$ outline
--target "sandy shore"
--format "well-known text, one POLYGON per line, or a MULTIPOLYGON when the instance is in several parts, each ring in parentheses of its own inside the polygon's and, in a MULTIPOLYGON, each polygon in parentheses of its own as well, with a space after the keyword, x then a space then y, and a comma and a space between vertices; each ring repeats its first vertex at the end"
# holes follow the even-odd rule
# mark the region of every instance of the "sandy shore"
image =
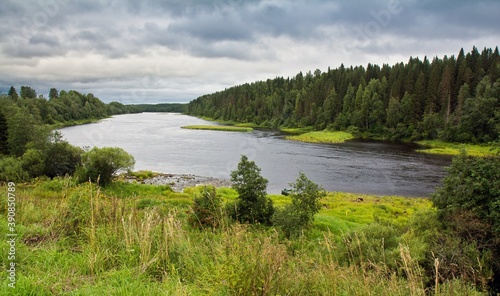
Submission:
POLYGON ((182 192, 184 188, 188 187, 192 187, 206 185, 211 185, 217 187, 231 187, 233 183, 229 180, 221 179, 216 178, 200 176, 188 174, 159 174, 157 176, 140 181, 133 177, 127 177, 127 182, 136 182, 144 184, 161 185, 169 185, 174 191, 178 192, 182 192))

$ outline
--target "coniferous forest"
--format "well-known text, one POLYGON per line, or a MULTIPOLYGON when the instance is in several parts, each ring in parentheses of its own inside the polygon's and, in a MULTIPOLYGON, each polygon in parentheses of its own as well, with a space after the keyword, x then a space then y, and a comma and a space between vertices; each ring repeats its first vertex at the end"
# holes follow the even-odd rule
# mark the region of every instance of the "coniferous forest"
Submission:
POLYGON ((498 140, 500 132, 500 56, 498 48, 484 48, 481 52, 474 46, 471 51, 466 54, 462 48, 457 56, 449 56, 419 59, 410 57, 407 63, 375 65, 345 67, 343 63, 339 68, 298 74, 291 78, 280 77, 236 86, 211 94, 202 96, 191 102, 187 108, 188 114, 228 121, 249 122, 271 127, 313 127, 318 130, 326 129, 359 131, 365 134, 397 140, 404 139, 418 140, 425 139, 438 139, 450 142, 485 143, 498 140))

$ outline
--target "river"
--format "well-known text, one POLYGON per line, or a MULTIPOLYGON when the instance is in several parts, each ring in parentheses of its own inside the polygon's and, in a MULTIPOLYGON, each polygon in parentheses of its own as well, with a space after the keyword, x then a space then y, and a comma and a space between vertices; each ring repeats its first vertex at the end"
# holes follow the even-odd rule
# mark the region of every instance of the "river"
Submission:
POLYGON ((445 174, 445 167, 451 163, 449 157, 428 155, 415 152, 415 147, 408 145, 369 141, 351 141, 341 144, 311 144, 285 140, 282 133, 274 131, 257 130, 247 133, 180 129, 186 125, 214 124, 198 118, 180 114, 164 113, 143 113, 114 116, 96 123, 65 128, 60 130, 66 140, 73 145, 84 147, 120 147, 133 155, 136 161, 135 170, 149 170, 165 173, 198 175, 229 179, 231 170, 235 170, 242 154, 246 155, 262 169, 262 175, 269 180, 268 193, 278 193, 290 183, 296 180, 300 172, 304 172, 309 178, 329 191, 339 191, 382 195, 429 196, 440 183, 445 174))

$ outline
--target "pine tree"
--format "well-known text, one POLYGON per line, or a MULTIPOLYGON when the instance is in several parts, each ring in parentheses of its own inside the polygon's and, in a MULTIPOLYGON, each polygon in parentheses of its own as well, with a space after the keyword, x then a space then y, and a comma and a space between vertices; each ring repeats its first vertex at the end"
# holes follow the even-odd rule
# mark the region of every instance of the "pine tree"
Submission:
POLYGON ((15 88, 13 87, 15 86, 11 86, 8 92, 8 94, 12 99, 17 100, 18 98, 19 97, 17 92, 15 88))
POLYGON ((8 148, 8 128, 7 121, 3 113, 4 112, 0 112, 0 154, 8 154, 9 149, 8 148))
POLYGON ((51 88, 49 92, 49 99, 51 99, 51 100, 58 97, 58 93, 57 89, 53 88, 51 88))

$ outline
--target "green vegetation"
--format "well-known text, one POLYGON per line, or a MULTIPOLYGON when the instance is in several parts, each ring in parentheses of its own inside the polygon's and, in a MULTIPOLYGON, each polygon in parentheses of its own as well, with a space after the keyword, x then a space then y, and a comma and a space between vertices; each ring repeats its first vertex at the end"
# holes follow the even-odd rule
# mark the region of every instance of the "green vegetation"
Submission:
POLYGON ((424 141, 418 141, 417 144, 431 148, 421 149, 416 151, 433 154, 458 155, 461 153, 461 150, 465 150, 468 155, 472 156, 481 157, 495 155, 494 146, 490 145, 459 144, 449 143, 437 140, 428 140, 424 141))
POLYGON ((14 87, 10 88, 8 95, 0 96, 0 141, 0 182, 21 182, 43 176, 51 178, 68 175, 72 176, 76 172, 81 182, 91 180, 95 183, 98 179, 103 184, 109 184, 114 175, 121 169, 131 169, 133 165, 133 158, 124 151, 118 148, 94 148, 87 152, 71 145, 62 139, 61 134, 51 129, 72 125, 93 122, 110 115, 127 113, 132 110, 116 102, 105 104, 91 94, 84 95, 74 91, 58 91, 52 87, 49 94, 51 99, 46 99, 42 96, 36 96, 36 91, 30 87, 22 86, 20 96, 14 87))
MULTIPOLYGON (((427 294, 464 295, 485 295, 475 290, 484 288, 480 284, 473 286, 471 281, 463 281, 461 272, 468 268, 465 261, 447 261, 437 252, 439 280, 435 280, 432 252, 444 238, 441 233, 438 217, 429 200, 398 197, 382 197, 341 193, 330 193, 320 198, 318 208, 315 201, 317 196, 307 200, 312 202, 314 212, 319 209, 309 230, 288 240, 280 228, 256 226, 231 222, 220 209, 238 199, 238 193, 235 189, 202 187, 188 188, 182 193, 175 193, 161 186, 114 182, 104 188, 89 183, 79 184, 72 178, 57 177, 52 180, 40 180, 16 186, 16 229, 19 235, 16 253, 17 281, 14 293, 4 280, 0 286, 0 294, 17 295, 35 294, 40 295, 62 294, 95 295, 156 295, 161 294, 184 295, 272 295, 281 294, 304 295, 421 295, 427 294), (448 277, 445 271, 456 270, 454 277, 448 277)), ((0 202, 0 229, 6 233, 7 217, 7 203, 3 198, 0 202)), ((270 196, 276 204, 284 207, 295 204, 292 197, 270 196)), ((304 176, 297 180, 297 194, 309 192, 306 188, 311 185, 304 176)), ((1 268, 6 270, 6 252, 2 252, 1 268)), ((6 250, 8 244, 5 240, 0 243, 0 249, 6 250)), ((476 269, 475 278, 480 280, 483 273, 476 269)), ((0 191, 7 192, 6 185, 2 185, 0 191)))
POLYGON ((498 141, 500 133, 500 54, 498 48, 479 51, 475 46, 467 55, 462 48, 457 56, 428 59, 410 58, 407 63, 376 65, 368 64, 366 68, 361 66, 347 68, 342 65, 336 69, 329 69, 324 73, 319 70, 286 78, 280 77, 232 87, 215 93, 201 96, 187 105, 187 114, 208 117, 219 121, 249 123, 274 128, 299 128, 310 127, 317 131, 328 130, 346 131, 350 128, 357 128, 361 134, 369 134, 373 137, 394 140, 439 140, 447 142, 470 143, 477 144, 498 141))
MULTIPOLYGON (((14 291, 6 280, 0 283, 0 294, 12 295, 305 295, 494 295, 500 292, 500 154, 486 155, 485 147, 475 148, 481 158, 469 157, 464 153, 455 158, 441 187, 428 199, 372 196, 342 193, 326 193, 302 173, 293 185, 290 196, 266 195, 267 182, 254 162, 243 156, 236 170, 231 173, 234 188, 194 187, 176 193, 168 186, 141 185, 112 179, 118 171, 132 169, 134 158, 120 148, 94 148, 86 152, 66 142, 48 126, 101 118, 132 111, 119 103, 105 104, 93 96, 51 89, 48 101, 30 87, 22 86, 20 96, 13 86, 7 95, 0 96, 0 190, 10 197, 0 199, 0 231, 8 234, 15 220, 16 243, 15 254, 9 254, 11 246, 7 240, 0 241, 0 268, 8 271, 11 261, 16 263, 16 286, 14 291)), ((499 134, 500 56, 497 49, 478 52, 475 47, 471 53, 432 61, 412 59, 406 64, 345 68, 299 75, 291 80, 281 78, 236 87, 197 99, 188 105, 188 113, 221 119, 285 129, 291 133, 309 132, 317 139, 339 139, 342 133, 329 134, 325 130, 347 130, 354 138, 364 134, 379 135, 393 139, 430 140, 481 143, 497 142, 499 134)), ((130 173, 139 180, 155 174, 148 171, 130 173)), ((424 142, 444 147, 447 152, 457 147, 437 142, 424 142)))
POLYGON ((133 113, 148 112, 167 112, 180 113, 184 113, 185 111, 186 104, 176 103, 164 103, 160 104, 145 104, 127 105, 127 106, 133 113))
MULTIPOLYGON (((443 182, 443 186, 437 190, 431 199, 438 210, 438 217, 450 241, 440 246, 445 260, 465 263, 470 269, 461 271, 465 280, 475 281, 477 285, 483 285, 490 284, 496 293, 500 293, 500 154, 491 157, 469 158, 463 153, 454 159, 448 175, 443 182), (483 274, 490 276, 492 278, 475 278, 478 270, 483 274)), ((454 269, 445 269, 443 274, 449 277, 453 276, 454 269)))
POLYGON ((243 155, 242 156, 237 169, 231 173, 231 180, 233 183, 233 187, 238 193, 238 198, 234 204, 228 205, 229 214, 233 219, 243 223, 261 223, 265 225, 271 225, 271 222, 274 211, 272 200, 267 197, 266 188, 267 188, 268 180, 262 177, 260 173, 260 168, 256 166, 255 162, 249 161, 247 156, 243 155))
POLYGON ((193 125, 189 126, 186 126, 180 127, 185 129, 204 130, 222 131, 239 132, 249 132, 253 131, 253 129, 249 127, 226 126, 215 125, 193 125))
POLYGON ((288 136, 284 139, 312 143, 342 143, 355 137, 351 134, 346 132, 334 131, 315 131, 313 132, 308 132, 303 134, 292 136, 288 136))
POLYGON ((122 149, 117 147, 107 147, 101 148, 95 147, 81 155, 81 163, 76 174, 81 183, 88 181, 105 185, 110 184, 114 175, 115 175, 120 171, 131 171, 135 163, 134 157, 122 149))
POLYGON ((190 224, 196 227, 205 228, 210 228, 214 229, 219 228, 225 226, 224 224, 228 222, 225 218, 223 207, 223 201, 220 195, 216 191, 215 187, 204 187, 200 196, 195 197, 193 201, 192 213, 189 219, 190 224))
POLYGON ((299 177, 295 183, 290 184, 292 188, 290 194, 291 204, 286 205, 283 209, 278 211, 274 214, 273 221, 276 226, 280 227, 286 237, 299 236, 305 229, 310 227, 313 223, 315 214, 317 214, 321 208, 320 199, 326 196, 326 194, 323 189, 309 179, 301 172, 299 177))

